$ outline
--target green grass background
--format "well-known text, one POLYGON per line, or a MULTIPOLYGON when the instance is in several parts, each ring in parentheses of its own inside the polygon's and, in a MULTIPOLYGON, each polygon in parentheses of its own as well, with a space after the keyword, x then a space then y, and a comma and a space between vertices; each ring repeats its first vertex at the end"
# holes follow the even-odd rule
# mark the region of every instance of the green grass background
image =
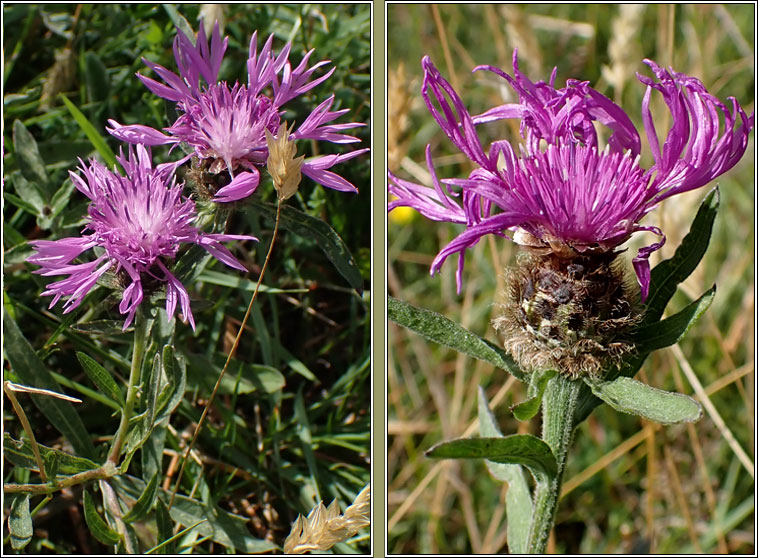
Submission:
MULTIPOLYGON (((492 64, 510 72, 513 47, 519 47, 520 68, 534 81, 547 80, 554 65, 558 68, 556 84, 560 88, 568 77, 582 79, 623 106, 641 131, 640 105, 645 89, 633 74, 651 75, 643 57, 701 79, 714 96, 735 96, 750 115, 754 108, 754 5, 647 5, 633 20, 619 21, 619 5, 388 5, 387 9, 388 37, 389 127, 408 119, 407 127, 391 130, 401 138, 402 161, 393 171, 409 180, 422 181, 425 169, 423 149, 431 142, 438 177, 460 177, 471 171, 470 164, 441 132, 421 101, 421 56, 428 54, 474 115, 504 102, 507 85, 484 72, 470 73, 475 65, 492 64), (609 53, 615 40, 631 60, 621 89, 612 87, 601 68, 615 65, 609 53), (404 91, 405 103, 393 101, 393 91, 404 91), (405 80, 395 73, 402 63, 405 80)), ((754 482, 708 414, 694 426, 656 427, 603 406, 578 428, 564 478, 570 492, 561 499, 550 553, 627 553, 754 552, 754 482)), ((507 408, 524 399, 526 389, 503 371, 453 353, 390 323, 388 333, 388 553, 497 553, 505 551, 504 486, 491 478, 482 462, 438 462, 424 458, 423 451, 440 441, 462 436, 476 420, 476 386, 483 385, 489 397, 503 396, 494 410, 503 433, 539 433, 539 420, 518 424, 507 408)), ((719 289, 712 307, 680 345, 683 357, 669 349, 652 354, 637 377, 664 389, 694 393, 680 367, 692 367, 733 437, 753 461, 754 443, 754 133, 744 157, 734 169, 717 180, 721 194, 721 209, 706 258, 672 301, 668 311, 674 312, 716 283, 719 289)), ((392 212, 388 220, 388 289, 391 296, 439 312, 494 342, 497 338, 490 324, 502 285, 502 271, 516 253, 507 240, 489 238, 467 254, 462 295, 455 295, 455 257, 446 263, 440 275, 429 277, 429 266, 435 254, 461 230, 457 227, 428 221, 413 213, 392 212)), ((655 261, 672 255, 709 187, 670 200, 644 220, 662 227, 669 240, 655 261)), ((504 122, 481 127, 480 137, 486 142, 505 137, 517 141, 518 128, 504 122)), ((637 238, 630 245, 630 255, 649 238, 637 238)), ((652 159, 644 146, 642 164, 647 167, 652 159)), ((653 105, 654 114, 665 114, 665 105, 653 105)), ((666 118, 658 118, 659 135, 666 118)))
MULTIPOLYGON (((236 357, 237 361, 272 368, 285 385, 268 389, 255 388, 255 368, 231 368, 195 448, 200 462, 189 463, 180 492, 247 518, 250 536, 282 544, 297 514, 307 514, 318 501, 337 499, 343 511, 370 479, 370 166, 368 154, 334 168, 361 190, 357 195, 334 192, 305 179, 291 205, 329 223, 345 242, 359 265, 365 283, 362 294, 351 289, 313 240, 281 230, 263 284, 285 291, 259 295, 236 357)), ((175 33, 170 6, 137 4, 65 5, 4 5, 4 176, 6 197, 4 209, 4 304, 50 370, 59 374, 67 392, 85 399, 78 409, 96 445, 105 448, 119 421, 110 409, 87 395, 88 381, 75 357, 75 350, 85 350, 108 367, 124 374, 113 362, 128 357, 132 336, 111 332, 88 337, 70 329, 93 318, 121 320, 116 307, 93 304, 93 297, 71 314, 63 316, 60 306, 48 311, 49 298, 39 296, 48 280, 30 272, 28 240, 78 235, 86 206, 84 197, 75 191, 52 230, 26 205, 14 179, 19 172, 13 146, 13 121, 20 120, 37 141, 51 187, 59 188, 81 159, 94 155, 94 148, 56 95, 63 94, 79 107, 116 153, 119 144, 103 130, 108 117, 125 124, 140 123, 160 128, 168 125, 168 104, 150 92, 134 75, 137 71, 155 77, 140 59, 144 57, 175 71, 172 43, 175 33), (55 81, 56 59, 65 61, 66 71, 55 81), (42 96, 53 81, 56 85, 46 105, 42 96)), ((307 50, 316 49, 310 63, 329 58, 337 71, 325 83, 287 105, 287 118, 300 122, 329 94, 337 95, 333 109, 350 108, 343 120, 370 123, 370 5, 249 5, 237 4, 226 8, 226 34, 231 38, 219 77, 230 82, 247 80, 245 65, 251 35, 257 28, 259 49, 272 32, 276 52, 291 40, 293 68, 307 50)), ((198 332, 179 322, 175 342, 189 363, 187 395, 172 418, 163 459, 162 484, 175 481, 174 454, 183 451, 203 408, 243 316, 271 239, 273 224, 240 211, 230 223, 230 232, 257 235, 259 243, 236 243, 231 249, 252 272, 245 276, 214 261, 208 268, 216 280, 200 280, 190 287, 198 332)), ((35 518, 35 535, 27 552, 88 553, 106 550, 89 536, 81 515, 81 490, 56 496, 35 518)), ((66 443, 29 401, 21 399, 40 443, 66 449, 66 443)), ((366 529, 352 541, 333 548, 338 553, 369 552, 370 538, 366 529)), ((210 540, 185 538, 185 548, 202 553, 231 551, 210 540)), ((344 147, 302 142, 298 149, 307 155, 344 152, 344 147)), ((8 403, 4 408, 4 429, 17 439, 23 434, 8 403)), ((35 477, 6 463, 5 482, 34 482, 35 477)), ((173 8, 197 29, 199 4, 173 8)), ((267 177, 256 194, 272 203, 276 198, 267 177)), ((356 147, 370 147, 370 125, 355 131, 363 142, 356 147)), ((153 148, 156 163, 175 158, 166 148, 153 148)), ((129 473, 140 477, 140 459, 135 457, 129 473)))

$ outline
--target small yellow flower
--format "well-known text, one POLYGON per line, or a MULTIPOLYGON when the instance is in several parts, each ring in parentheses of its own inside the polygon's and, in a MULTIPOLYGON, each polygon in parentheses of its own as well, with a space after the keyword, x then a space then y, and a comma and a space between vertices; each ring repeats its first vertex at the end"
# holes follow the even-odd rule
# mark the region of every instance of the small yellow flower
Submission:
POLYGON ((293 196, 297 192, 301 178, 301 172, 304 156, 295 157, 297 150, 295 142, 288 139, 290 131, 284 122, 282 123, 275 139, 267 129, 265 132, 269 153, 267 164, 268 171, 272 178, 280 200, 285 200, 293 196))

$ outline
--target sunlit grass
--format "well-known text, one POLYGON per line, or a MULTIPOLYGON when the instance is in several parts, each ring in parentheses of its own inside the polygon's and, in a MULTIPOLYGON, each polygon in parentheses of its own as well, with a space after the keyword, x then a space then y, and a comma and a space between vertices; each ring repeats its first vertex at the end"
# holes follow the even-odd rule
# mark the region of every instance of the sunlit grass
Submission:
MULTIPOLYGON (((678 347, 652 354, 638 376, 652 385, 691 394, 695 391, 682 369, 690 366, 724 422, 707 415, 694 426, 659 427, 601 406, 580 426, 568 462, 551 552, 578 553, 753 552, 753 478, 733 449, 739 445, 753 462, 754 372, 754 141, 752 135, 747 153, 736 167, 719 180, 721 206, 708 252, 693 276, 684 284, 669 307, 673 313, 716 283, 718 290, 713 306, 678 347), (725 439, 725 427, 732 433, 736 446, 725 439)), ((618 5, 536 5, 510 6, 474 5, 421 6, 389 5, 388 63, 390 71, 401 61, 420 98, 421 57, 428 53, 474 115, 505 101, 506 88, 471 68, 488 63, 510 70, 512 50, 518 46, 520 67, 533 80, 547 79, 553 66, 558 66, 557 86, 570 77, 583 79, 622 105, 641 130, 640 105, 644 89, 633 73, 650 74, 641 59, 647 57, 703 80, 710 92, 720 97, 735 96, 749 114, 753 109, 753 6, 646 6, 636 21, 625 24, 639 29, 627 37, 626 49, 637 57, 619 94, 608 82, 614 63, 609 51, 618 30, 618 5)), ((476 386, 485 386, 504 434, 537 430, 538 422, 516 423, 507 407, 524 399, 524 388, 504 372, 432 344, 406 330, 389 323, 388 408, 388 483, 389 551, 407 553, 494 553, 506 551, 503 488, 489 476, 482 462, 437 462, 424 458, 423 452, 441 440, 476 434, 476 386)), ((441 313, 494 342, 496 338, 490 323, 495 314, 504 269, 516 252, 508 241, 481 242, 467 254, 462 295, 455 295, 455 262, 447 262, 439 276, 429 277, 430 260, 460 229, 421 219, 388 222, 389 295, 441 313)), ((462 176, 471 170, 421 104, 408 111, 410 140, 396 174, 417 181, 424 181, 424 147, 431 142, 439 177, 462 176)), ((669 240, 657 259, 669 257, 685 233, 707 187, 670 201, 646 219, 664 228, 669 240)), ((517 139, 518 129, 502 123, 487 127, 481 137, 517 139)))

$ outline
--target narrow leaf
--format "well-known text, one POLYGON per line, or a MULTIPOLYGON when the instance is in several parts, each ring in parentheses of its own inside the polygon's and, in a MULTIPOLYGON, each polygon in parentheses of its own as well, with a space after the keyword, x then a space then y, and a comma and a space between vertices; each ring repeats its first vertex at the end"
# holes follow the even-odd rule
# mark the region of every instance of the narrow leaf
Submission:
MULTIPOLYGON (((658 264, 651 272, 650 294, 645 304, 646 307, 642 327, 658 323, 668 303, 673 296, 679 284, 693 272, 702 258, 708 246, 719 203, 719 191, 715 187, 703 200, 688 232, 675 252, 673 257, 658 264)), ((593 409, 603 401, 595 397, 588 386, 583 386, 575 413, 575 421, 577 425, 589 416, 593 409)), ((649 353, 643 350, 626 360, 620 370, 611 371, 605 380, 612 380, 618 377, 634 377, 641 367, 649 353)))
POLYGON ((554 370, 546 370, 533 373, 530 378, 530 382, 527 393, 528 399, 519 404, 515 405, 511 409, 516 419, 520 421, 528 420, 534 417, 540 409, 544 392, 548 382, 552 378, 558 373, 554 370))
MULTIPOLYGON (((13 371, 22 383, 31 386, 58 392, 62 391, 61 387, 52 377, 50 372, 39 358, 19 329, 16 323, 4 309, 3 331, 5 355, 10 363, 13 371)), ((67 438, 71 443, 76 453, 86 457, 94 457, 95 453, 94 447, 84 424, 71 403, 55 398, 39 395, 30 395, 31 399, 49 421, 51 425, 67 438)))
POLYGON ((132 332, 133 330, 133 326, 131 326, 125 330, 123 328, 124 320, 113 320, 103 319, 89 322, 74 324, 70 325, 72 330, 81 333, 92 335, 102 334, 103 335, 120 335, 132 332))
POLYGON ((92 496, 86 488, 83 492, 83 503, 85 520, 90 531, 95 538, 104 545, 115 545, 121 540, 121 536, 107 524, 97 511, 92 496))
POLYGON ((137 501, 129 512, 123 516, 123 520, 128 523, 138 521, 144 518, 150 511, 156 499, 158 488, 158 473, 156 472, 152 477, 137 501))
MULTIPOLYGON (((484 460, 490 472, 496 479, 509 483, 506 496, 507 538, 510 554, 522 554, 526 552, 528 536, 532 513, 532 499, 523 468, 519 465, 497 463, 489 460, 484 460)), ((502 435, 488 404, 483 388, 479 386, 478 408, 480 435, 484 437, 498 437, 502 435)))
POLYGON ((526 375, 509 355, 492 343, 482 338, 445 317, 434 312, 416 307, 392 297, 388 297, 388 318, 398 324, 419 333, 428 339, 474 358, 488 362, 509 372, 522 381, 526 381, 526 375))
POLYGON ((164 4, 163 7, 176 27, 186 34, 194 46, 196 42, 195 33, 187 20, 179 12, 173 5, 168 4, 164 4))
POLYGON ((664 391, 650 386, 628 377, 620 377, 611 381, 585 380, 595 395, 618 411, 640 416, 648 420, 664 424, 673 424, 683 422, 694 422, 700 419, 702 415, 702 409, 699 403, 690 397, 682 394, 664 391))
MULTIPOLYGON (((20 120, 15 120, 13 124, 13 143, 17 162, 20 170, 23 176, 42 197, 45 203, 48 203, 53 192, 50 189, 49 178, 45 168, 45 164, 40 154, 38 144, 32 135, 20 120)), ((19 195, 25 198, 27 197, 19 191, 19 195)))
MULTIPOLYGON (((264 365, 244 363, 233 358, 230 363, 228 372, 223 378, 219 387, 219 394, 246 394, 256 392, 275 393, 285 386, 285 377, 280 371, 273 367, 264 365), (242 374, 238 381, 237 377, 240 370, 242 374)), ((215 380, 222 367, 226 357, 220 353, 216 354, 213 360, 199 353, 187 353, 187 359, 190 369, 190 386, 199 385, 209 388, 213 388, 215 380), (217 373, 210 374, 211 369, 217 373)))
MULTIPOLYGON (((239 289, 251 292, 255 291, 257 285, 257 281, 253 281, 239 276, 217 271, 209 270, 205 270, 198 276, 197 280, 207 283, 225 287, 239 289)), ((266 293, 272 294, 285 293, 299 293, 308 292, 310 289, 282 289, 261 284, 259 288, 259 294, 266 293)))
POLYGON ((167 507, 160 498, 158 500, 156 511, 157 535, 157 542, 158 548, 155 553, 162 554, 176 554, 176 545, 173 539, 173 524, 167 507))
MULTIPOLYGON (((337 233, 325 222, 320 219, 311 216, 288 205, 281 207, 280 227, 293 233, 307 240, 314 241, 352 288, 360 293, 363 289, 363 279, 356 263, 348 248, 337 233)), ((275 205, 269 203, 253 200, 252 207, 268 221, 273 223, 276 215, 275 205)))
MULTIPOLYGON (((98 468, 98 464, 88 459, 76 456, 37 443, 37 446, 44 461, 47 470, 48 454, 55 454, 57 462, 57 474, 71 475, 98 468)), ((29 440, 15 440, 6 431, 3 438, 4 457, 14 465, 31 470, 37 470, 37 464, 29 440)))
POLYGON ((160 414, 156 420, 159 422, 166 416, 172 414, 183 398, 186 388, 186 371, 185 366, 177 360, 172 345, 165 345, 162 354, 162 362, 163 370, 168 384, 162 389, 157 402, 157 408, 160 414))
POLYGON ((11 546, 14 550, 21 550, 30 542, 33 534, 33 525, 30 510, 30 496, 27 494, 13 494, 8 521, 8 526, 10 534, 11 546))
POLYGON ((16 206, 39 218, 43 216, 47 204, 44 198, 45 195, 34 182, 31 182, 25 178, 21 172, 16 171, 11 174, 10 182, 18 196, 15 196, 6 190, 3 195, 12 203, 16 206))
POLYGON ((313 448, 310 424, 308 418, 302 394, 302 388, 296 393, 295 406, 295 418, 297 422, 297 433, 301 442, 301 446, 311 477, 311 483, 315 490, 317 499, 321 499, 318 489, 319 481, 318 469, 313 448))
POLYGON ((678 285, 686 279, 695 269, 705 253, 708 246, 719 203, 719 191, 715 187, 703 200, 688 233, 683 239, 673 257, 658 264, 651 272, 650 294, 646 302, 646 311, 644 323, 651 323, 657 321, 663 313, 667 304, 676 291, 678 285))
POLYGON ((92 51, 87 51, 84 56, 85 74, 85 80, 88 97, 90 103, 94 103, 108 99, 110 88, 110 84, 107 73, 107 68, 98 55, 92 51))
MULTIPOLYGON (((250 533, 248 525, 249 519, 225 511, 219 507, 201 503, 196 500, 177 494, 169 512, 172 521, 183 526, 194 526, 202 536, 208 537, 228 549, 236 549, 241 553, 249 554, 270 551, 277 547, 272 543, 261 539, 254 538, 250 533)), ((128 475, 121 475, 110 480, 119 487, 119 489, 135 498, 144 491, 145 483, 139 479, 128 475)), ((169 499, 171 495, 169 491, 159 490, 159 499, 169 499)))
POLYGON ((60 93, 60 97, 72 116, 105 162, 108 168, 113 169, 116 164, 116 158, 113 152, 100 134, 81 111, 64 95, 60 93))
POLYGON ((547 444, 542 440, 532 435, 525 434, 502 437, 465 438, 439 443, 427 451, 425 456, 433 458, 480 459, 487 459, 500 463, 524 465, 529 468, 536 478, 554 478, 557 473, 557 465, 555 457, 547 444))
POLYGON ((117 384, 109 372, 101 365, 96 361, 84 353, 77 351, 76 355, 85 372, 90 379, 101 392, 109 398, 117 403, 123 408, 125 401, 122 393, 117 384))
POLYGON ((147 392, 143 395, 146 408, 147 416, 146 421, 152 428, 157 412, 157 407, 159 391, 161 382, 162 366, 161 353, 156 353, 153 361, 153 365, 149 380, 147 392))
POLYGON ((68 207, 70 198, 75 189, 75 185, 71 179, 66 179, 57 191, 56 191, 51 200, 52 216, 57 216, 65 209, 68 207))
POLYGON ((648 353, 674 344, 681 340, 712 303, 716 290, 715 285, 696 300, 676 314, 656 323, 647 325, 640 328, 635 335, 635 343, 639 352, 648 353))

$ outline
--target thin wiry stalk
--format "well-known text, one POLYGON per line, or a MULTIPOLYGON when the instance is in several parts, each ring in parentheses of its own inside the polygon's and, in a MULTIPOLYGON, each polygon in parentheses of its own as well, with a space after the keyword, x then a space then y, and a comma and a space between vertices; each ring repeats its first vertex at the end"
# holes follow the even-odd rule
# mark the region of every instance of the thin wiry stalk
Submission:
POLYGON ((269 248, 253 294, 232 346, 224 365, 196 427, 192 438, 185 452, 179 472, 172 493, 168 508, 171 508, 178 490, 189 455, 193 448, 200 431, 203 425, 208 412, 213 402, 230 362, 238 347, 243 332, 250 315, 255 300, 256 300, 259 289, 270 259, 277 236, 280 218, 281 204, 281 199, 277 197, 277 207, 274 230, 269 248))

